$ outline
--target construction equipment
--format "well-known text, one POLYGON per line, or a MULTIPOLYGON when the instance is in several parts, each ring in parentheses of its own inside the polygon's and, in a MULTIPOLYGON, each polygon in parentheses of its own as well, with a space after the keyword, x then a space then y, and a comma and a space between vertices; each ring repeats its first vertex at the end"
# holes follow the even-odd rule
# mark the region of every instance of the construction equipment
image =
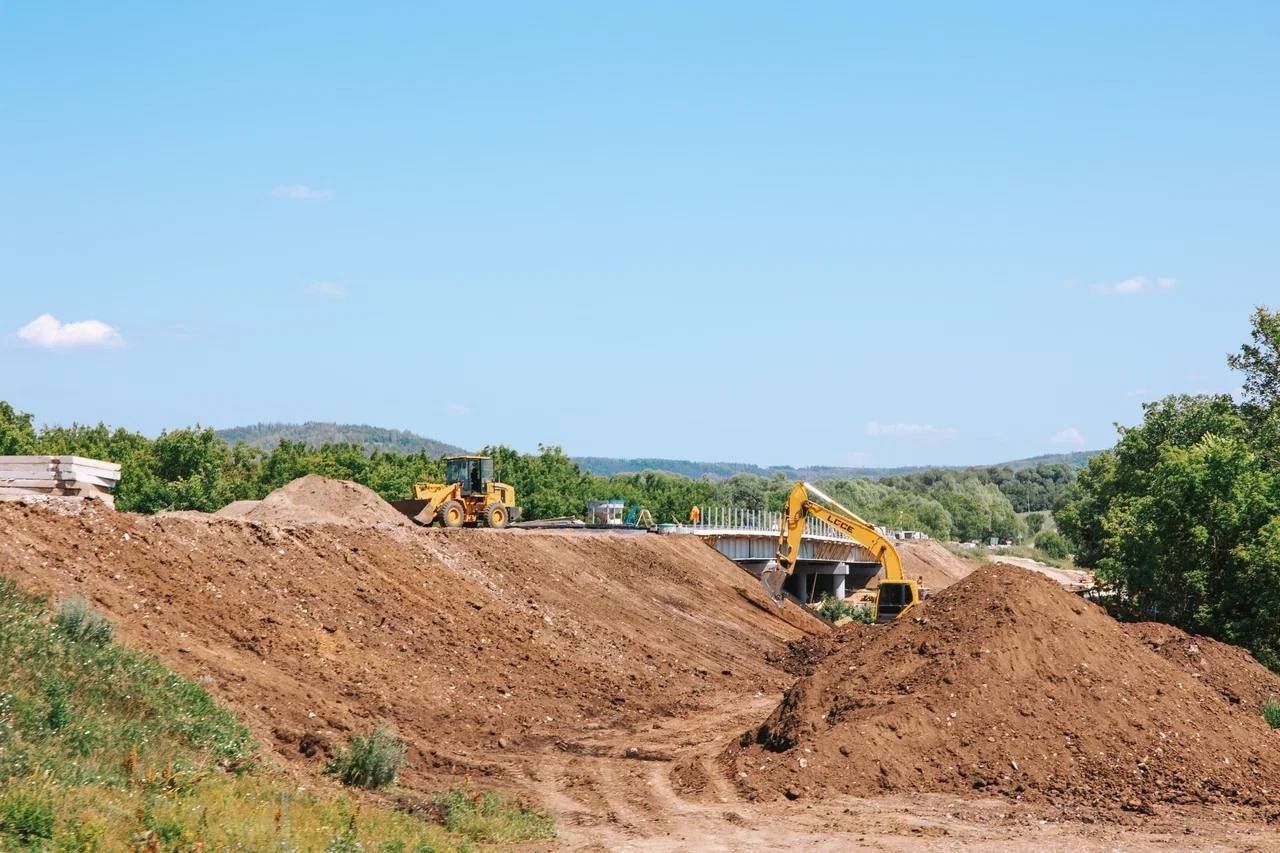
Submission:
POLYGON ((485 456, 451 456, 445 458, 445 483, 414 483, 414 499, 391 502, 395 508, 419 524, 429 526, 437 522, 444 527, 452 528, 482 525, 494 528, 502 528, 519 519, 520 508, 516 506, 515 487, 493 480, 493 458, 485 456))
POLYGON ((903 579, 901 560, 892 543, 873 526, 811 484, 799 482, 791 490, 783 513, 776 557, 767 564, 761 576, 761 582, 766 593, 781 607, 783 597, 783 586, 795 567, 807 519, 811 516, 826 522, 867 549, 883 567, 884 577, 877 590, 873 604, 873 620, 878 623, 889 622, 908 614, 921 600, 921 592, 916 581, 903 579), (812 500, 810 493, 831 504, 834 509, 812 500))

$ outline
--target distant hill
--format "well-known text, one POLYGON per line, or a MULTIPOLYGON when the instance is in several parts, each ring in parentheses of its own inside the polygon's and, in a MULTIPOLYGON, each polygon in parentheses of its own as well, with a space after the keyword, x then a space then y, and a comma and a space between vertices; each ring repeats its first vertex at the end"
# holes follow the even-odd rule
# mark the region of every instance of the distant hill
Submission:
POLYGON ((890 476, 924 470, 929 466, 915 466, 896 468, 859 468, 828 466, 760 466, 746 463, 706 462, 653 458, 574 457, 574 461, 584 470, 601 476, 648 471, 661 471, 680 475, 695 479, 705 477, 715 480, 726 479, 739 474, 744 474, 767 478, 779 475, 787 479, 822 479, 890 476))
POLYGON ((467 453, 464 449, 404 430, 387 429, 365 425, 340 424, 325 422, 308 422, 301 424, 279 423, 264 423, 215 431, 218 436, 231 443, 241 442, 269 451, 283 440, 303 443, 309 446, 337 443, 361 444, 367 451, 378 450, 408 454, 423 451, 432 456, 467 453))
POLYGON ((574 459, 583 470, 603 476, 646 471, 662 471, 697 479, 705 477, 714 480, 726 479, 739 474, 747 474, 767 478, 779 475, 788 480, 819 480, 868 477, 875 478, 904 475, 920 471, 943 468, 962 469, 972 468, 1005 467, 1018 470, 1043 464, 1066 463, 1078 468, 1086 464, 1089 458, 1102 451, 1082 451, 1063 454, 1050 454, 988 465, 968 466, 945 466, 929 465, 888 468, 824 466, 761 466, 739 463, 711 463, 655 458, 641 458, 575 457, 574 459))
MULTIPOLYGON (((945 466, 929 465, 894 467, 788 466, 762 466, 745 463, 709 462, 655 458, 574 457, 574 461, 585 471, 601 476, 649 471, 669 472, 691 478, 727 479, 738 474, 746 474, 766 478, 780 476, 788 480, 819 480, 866 477, 875 478, 903 475, 931 469, 1006 467, 1016 470, 1051 463, 1065 463, 1081 468, 1089 458, 1101 451, 1081 451, 1062 454, 1050 454, 988 465, 968 466, 945 466)), ((283 439, 315 446, 328 443, 355 443, 372 450, 412 453, 424 451, 433 456, 467 453, 467 450, 406 431, 363 425, 338 424, 327 422, 307 422, 302 424, 284 423, 268 423, 218 430, 216 434, 231 443, 242 442, 269 451, 283 439)))

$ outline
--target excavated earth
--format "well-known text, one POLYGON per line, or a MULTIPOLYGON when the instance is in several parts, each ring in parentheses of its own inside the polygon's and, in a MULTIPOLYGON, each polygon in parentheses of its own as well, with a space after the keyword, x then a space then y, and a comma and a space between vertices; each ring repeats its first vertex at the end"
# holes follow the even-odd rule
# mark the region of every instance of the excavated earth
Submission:
POLYGON ((1063 813, 1095 817, 1117 811, 1148 815, 1168 806, 1217 806, 1254 811, 1263 821, 1280 817, 1280 737, 1263 722, 1258 703, 1268 694, 1280 695, 1280 680, 1238 650, 1188 636, 1168 626, 1122 626, 1101 610, 1040 575, 1008 566, 987 565, 926 602, 916 617, 883 631, 853 631, 791 688, 767 720, 726 750, 724 758, 746 797, 799 799, 882 792, 982 794, 1058 807, 1063 813))
POLYGON ((385 720, 409 743, 408 760, 392 802, 415 811, 430 792, 465 779, 518 796, 555 814, 562 846, 575 849, 878 849, 1095 850, 1184 847, 1264 849, 1280 840, 1250 814, 1273 804, 1263 780, 1280 769, 1255 708, 1275 679, 1236 650, 1153 626, 1121 628, 1090 605, 1010 574, 1000 585, 1039 592, 1029 604, 1019 592, 997 607, 984 570, 927 603, 923 622, 875 628, 851 625, 837 632, 792 605, 776 609, 751 577, 693 536, 419 529, 356 484, 306 477, 227 517, 187 512, 141 517, 78 501, 0 502, 0 574, 54 600, 83 594, 113 622, 122 641, 144 649, 197 680, 245 719, 264 748, 307 785, 327 785, 323 763, 351 734, 385 720), (1160 818, 1137 830, 1109 820, 1085 825, 1044 804, 1080 800, 1072 784, 1094 786, 1089 802, 1122 790, 1134 808, 1214 800, 1235 811, 1160 818), (1121 651, 1114 664, 1097 651, 1109 642, 1121 651), (1204 759, 1193 767, 1185 754, 1196 748, 1204 759))

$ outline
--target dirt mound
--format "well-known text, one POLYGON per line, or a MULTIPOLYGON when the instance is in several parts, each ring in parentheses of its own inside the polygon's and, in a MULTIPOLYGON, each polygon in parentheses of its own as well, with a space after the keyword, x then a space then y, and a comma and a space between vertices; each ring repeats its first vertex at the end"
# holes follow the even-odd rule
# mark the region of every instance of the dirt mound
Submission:
POLYGON ((404 783, 427 792, 469 773, 487 785, 520 789, 522 755, 571 754, 596 733, 679 742, 680 716, 740 706, 785 688, 793 679, 764 660, 803 633, 788 622, 823 629, 796 606, 775 609, 750 576, 694 537, 413 528, 409 533, 339 525, 296 525, 297 515, 281 515, 280 494, 302 496, 282 507, 291 510, 319 497, 362 493, 321 483, 318 491, 299 480, 263 504, 290 524, 251 524, 219 518, 145 517, 103 510, 66 518, 34 505, 0 504, 0 572, 34 591, 59 597, 78 592, 107 614, 124 641, 155 653, 176 669, 198 680, 246 719, 259 741, 308 772, 318 772, 328 752, 380 719, 392 724, 411 746, 404 783))
POLYGON ((1012 567, 987 565, 927 602, 918 617, 845 643, 789 691, 767 722, 724 755, 741 787, 751 795, 768 798, 902 791, 997 794, 1074 809, 1151 811, 1158 804, 1217 804, 1269 808, 1280 805, 1280 739, 1266 726, 1255 708, 1228 703, 1219 692, 1162 657, 1096 607, 1041 576, 1012 567))
POLYGON ((1280 677, 1263 666, 1244 649, 1201 636, 1188 634, 1175 627, 1161 623, 1134 623, 1124 625, 1125 630, 1170 662, 1178 666, 1197 680, 1217 691, 1229 704, 1242 706, 1245 710, 1256 710, 1269 699, 1280 699, 1280 677))
POLYGON ((919 580, 933 593, 948 587, 972 573, 977 567, 977 563, 957 556, 946 549, 941 543, 931 540, 910 540, 895 543, 895 547, 902 559, 904 575, 908 578, 919 580))
POLYGON ((414 524, 374 492, 366 487, 350 481, 332 480, 316 475, 308 475, 293 481, 271 493, 256 505, 245 511, 238 509, 239 516, 230 516, 225 512, 229 507, 218 513, 227 517, 240 517, 253 522, 282 525, 334 524, 367 529, 408 529, 414 524))
POLYGON ((257 500, 239 500, 230 503, 213 513, 214 516, 225 518, 243 518, 251 511, 258 507, 261 502, 257 500))
POLYGON ((828 632, 808 634, 787 644, 785 651, 768 655, 767 659, 797 677, 813 675, 823 660, 850 642, 861 642, 873 636, 878 628, 851 620, 828 632))

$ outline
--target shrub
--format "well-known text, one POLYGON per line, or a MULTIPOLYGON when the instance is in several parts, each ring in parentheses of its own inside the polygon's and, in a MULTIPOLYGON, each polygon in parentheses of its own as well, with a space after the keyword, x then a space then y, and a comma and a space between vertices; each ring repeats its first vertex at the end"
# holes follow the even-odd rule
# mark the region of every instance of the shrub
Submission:
POLYGON ((441 823, 449 830, 475 842, 508 843, 554 838, 556 834, 554 823, 548 815, 521 806, 508 804, 499 795, 489 792, 476 794, 460 787, 435 795, 433 802, 440 814, 441 823))
POLYGON ((331 759, 324 772, 336 775, 344 785, 373 789, 383 787, 393 782, 405 756, 405 744, 380 723, 367 735, 354 735, 346 749, 331 759))
POLYGON ((0 833, 13 837, 22 845, 33 845, 39 841, 47 841, 53 837, 55 819, 52 806, 48 801, 36 798, 22 792, 13 792, 0 800, 0 833))
POLYGON ((1263 704, 1261 708, 1261 712, 1264 719, 1272 729, 1280 728, 1280 701, 1273 697, 1269 697, 1263 704))
POLYGON ((73 596, 62 603, 54 620, 56 627, 67 637, 73 641, 79 642, 83 641, 98 645, 104 645, 111 640, 113 632, 111 624, 102 614, 91 608, 82 596, 73 596))
POLYGON ((1069 548, 1066 538, 1056 531, 1043 531, 1035 537, 1034 542, 1035 547, 1050 557, 1056 559, 1065 559, 1069 553, 1069 548))
POLYGON ((850 602, 836 598, 828 594, 824 594, 818 606, 818 612, 825 619, 834 622, 846 617, 868 624, 873 623, 871 609, 864 605, 856 605, 850 602))

